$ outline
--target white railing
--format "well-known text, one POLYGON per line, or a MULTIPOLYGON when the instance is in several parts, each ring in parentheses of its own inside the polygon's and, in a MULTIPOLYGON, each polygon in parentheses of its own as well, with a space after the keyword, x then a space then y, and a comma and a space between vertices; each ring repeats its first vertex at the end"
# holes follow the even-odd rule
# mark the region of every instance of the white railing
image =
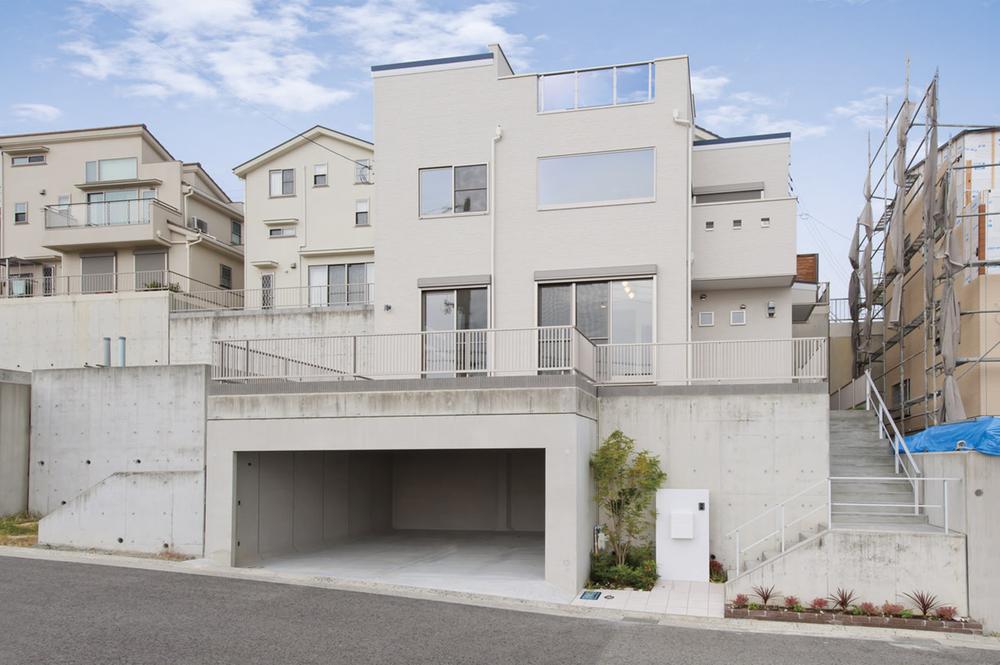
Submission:
POLYGON ((121 292, 157 291, 168 290, 174 292, 186 291, 194 285, 205 290, 209 285, 176 272, 165 270, 151 270, 149 271, 63 275, 45 277, 29 277, 11 276, 5 279, 0 279, 0 298, 18 298, 116 293, 121 292))
POLYGON ((222 293, 213 290, 174 294, 171 299, 171 312, 242 309, 251 310, 263 310, 285 308, 344 308, 356 306, 371 306, 374 301, 374 283, 362 283, 349 285, 325 286, 285 287, 266 289, 250 289, 228 290, 222 293))
POLYGON ((920 475, 920 471, 902 435, 896 425, 889 410, 871 377, 870 370, 866 370, 864 375, 866 390, 865 402, 866 410, 876 412, 880 439, 888 439, 893 450, 895 462, 895 473, 899 473, 901 469, 910 480, 915 493, 917 489, 914 479, 920 475), (901 449, 905 457, 900 455, 901 449))
POLYGON ((814 381, 824 381, 827 377, 827 339, 818 337, 766 340, 701 341, 686 343, 665 343, 604 344, 596 347, 597 378, 600 383, 646 383, 667 384, 814 381))
MULTIPOLYGON (((848 323, 852 321, 850 311, 849 300, 846 298, 831 298, 829 301, 829 317, 831 322, 835 322, 848 323)), ((873 310, 873 321, 878 322, 883 320, 883 305, 875 303, 873 310)), ((867 309, 862 305, 859 312, 859 321, 864 321, 867 316, 867 309)))
POLYGON ((592 344, 572 326, 498 330, 494 329, 300 338, 213 341, 212 378, 219 381, 247 383, 279 381, 317 381, 389 378, 429 378, 533 375, 541 373, 578 373, 589 379, 593 378, 592 344))
POLYGON ((778 553, 784 553, 789 545, 788 533, 792 528, 804 523, 800 528, 809 531, 808 518, 819 515, 817 524, 820 528, 825 521, 825 528, 831 528, 829 513, 827 509, 829 492, 827 480, 823 480, 808 487, 769 508, 727 533, 726 538, 733 543, 735 560, 735 571, 737 576, 745 570, 743 557, 756 551, 762 553, 770 547, 776 549, 778 553))
POLYGON ((45 207, 45 229, 116 226, 127 225, 147 224, 151 222, 152 215, 151 211, 154 204, 178 212, 156 199, 131 199, 127 200, 92 202, 51 205, 45 207))
POLYGON ((940 510, 943 531, 947 535, 950 531, 951 520, 948 493, 948 483, 961 481, 957 478, 935 477, 832 477, 828 479, 829 485, 828 520, 831 524, 836 516, 854 516, 858 517, 871 516, 899 516, 920 515, 921 511, 940 510), (834 484, 845 485, 849 494, 851 486, 875 482, 907 482, 914 488, 913 501, 899 502, 886 501, 874 502, 852 501, 834 501, 834 484), (932 483, 941 483, 941 503, 924 503, 921 498, 928 495, 928 486, 932 483))
POLYGON ((866 377, 862 375, 854 379, 849 383, 843 386, 830 395, 830 406, 831 410, 851 410, 866 403, 867 397, 867 381, 866 377))

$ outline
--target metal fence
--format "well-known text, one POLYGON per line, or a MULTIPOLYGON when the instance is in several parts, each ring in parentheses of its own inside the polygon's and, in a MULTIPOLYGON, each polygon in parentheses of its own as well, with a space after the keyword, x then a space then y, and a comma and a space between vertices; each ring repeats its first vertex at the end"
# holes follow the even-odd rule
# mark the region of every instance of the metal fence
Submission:
POLYGON ((370 306, 374 301, 374 283, 361 283, 348 285, 287 287, 264 289, 236 289, 223 291, 213 290, 199 290, 172 294, 170 308, 172 312, 245 309, 256 310, 315 307, 345 308, 356 306, 370 306))
POLYGON ((5 279, 0 279, 0 298, 23 298, 64 295, 98 294, 145 291, 165 291, 179 292, 197 285, 203 289, 211 286, 182 274, 167 270, 148 270, 150 271, 58 275, 39 277, 11 275, 5 279))

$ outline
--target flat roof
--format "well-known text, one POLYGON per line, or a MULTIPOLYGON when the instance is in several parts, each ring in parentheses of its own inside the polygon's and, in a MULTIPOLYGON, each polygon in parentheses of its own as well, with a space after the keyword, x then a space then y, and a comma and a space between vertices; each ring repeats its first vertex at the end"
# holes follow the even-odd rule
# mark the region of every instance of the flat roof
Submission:
POLYGON ((774 133, 757 135, 751 135, 725 138, 698 140, 693 142, 693 146, 712 145, 769 140, 782 139, 791 139, 791 132, 774 133))
POLYGON ((432 59, 377 65, 371 67, 372 72, 400 69, 430 66, 488 59, 492 60, 494 56, 492 52, 432 59))

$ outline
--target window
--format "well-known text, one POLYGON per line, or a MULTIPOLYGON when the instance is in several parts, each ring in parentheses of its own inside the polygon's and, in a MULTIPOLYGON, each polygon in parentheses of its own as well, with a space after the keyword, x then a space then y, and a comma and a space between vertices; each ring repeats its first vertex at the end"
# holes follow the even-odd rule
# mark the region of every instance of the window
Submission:
POLYGON ((231 220, 231 244, 235 246, 242 245, 242 228, 243 226, 241 222, 235 220, 231 220))
POLYGON ((269 189, 271 197, 290 196, 294 195, 294 169, 281 169, 279 170, 271 170, 269 173, 269 189))
POLYGON ((748 200, 759 200, 762 194, 762 190, 754 189, 756 190, 736 191, 711 193, 695 194, 695 203, 699 204, 704 203, 715 203, 730 202, 748 200))
POLYGON ((189 228, 196 230, 201 233, 206 233, 207 235, 209 229, 207 221, 204 220, 195 216, 191 216, 189 224, 189 228))
POLYGON ((28 204, 23 202, 14 204, 14 224, 24 224, 28 223, 28 204))
POLYGON ((655 194, 655 153, 653 147, 640 149, 538 158, 538 208, 549 208, 653 201, 655 194))
POLYGON ((423 365, 423 370, 429 377, 463 376, 487 370, 488 336, 482 331, 488 327, 488 293, 485 287, 424 291, 422 295, 423 365))
POLYGON ((116 254, 111 254, 81 256, 81 293, 87 294, 112 292, 116 290, 116 254))
POLYGON ((86 162, 85 179, 87 183, 96 182, 136 179, 138 177, 137 158, 118 158, 116 159, 108 159, 86 162))
POLYGON ((135 281, 137 290, 156 290, 168 287, 166 272, 167 256, 166 251, 151 251, 139 250, 134 253, 134 259, 135 281))
POLYGON ((761 227, 764 228, 768 228, 771 226, 771 222, 770 218, 766 217, 765 218, 761 218, 760 223, 761 227))
POLYGON ((355 222, 356 226, 369 226, 369 202, 367 198, 362 200, 357 200, 356 205, 355 222))
POLYGON ((269 238, 293 237, 296 235, 294 226, 282 226, 269 229, 269 238))
POLYGON ((653 338, 653 280, 648 278, 607 281, 593 281, 572 283, 538 284, 538 326, 575 325, 587 338, 596 343, 630 343, 651 342, 653 338))
POLYGON ((368 304, 372 302, 374 277, 374 263, 355 263, 351 264, 315 265, 309 267, 309 306, 328 306, 358 304, 368 304))
POLYGON ((715 226, 715 225, 714 221, 706 221, 705 224, 705 229, 706 231, 710 231, 714 230, 715 226))
POLYGON ((487 210, 487 166, 483 164, 475 165, 419 169, 419 216, 436 216, 452 214, 483 212, 487 210))
POLYGON ((730 312, 730 326, 742 326, 746 324, 746 310, 741 309, 739 310, 735 310, 730 312))
POLYGON ((355 160, 355 184, 369 184, 373 183, 373 171, 370 159, 355 160))
POLYGON ((714 312, 699 312, 698 317, 698 325, 701 327, 709 327, 714 326, 714 312))
POLYGON ((735 230, 741 230, 742 228, 742 220, 738 219, 736 219, 732 221, 732 228, 735 230))
POLYGON ((316 187, 328 186, 328 165, 324 163, 325 164, 315 164, 313 170, 313 186, 316 187))
POLYGON ((232 289, 232 268, 229 266, 224 264, 220 264, 220 269, 219 286, 223 289, 232 289))
POLYGON ((274 273, 261 273, 261 306, 265 309, 271 309, 274 305, 274 273))
POLYGON ((68 212, 68 207, 71 202, 71 195, 59 195, 58 200, 57 209, 63 212, 68 212))
POLYGON ((568 110, 648 102, 655 98, 655 67, 651 62, 642 64, 542 75, 538 77, 538 112, 544 112, 568 110))
POLYGON ((46 156, 43 154, 35 154, 29 155, 12 156, 12 166, 20 166, 44 164, 46 163, 46 156))

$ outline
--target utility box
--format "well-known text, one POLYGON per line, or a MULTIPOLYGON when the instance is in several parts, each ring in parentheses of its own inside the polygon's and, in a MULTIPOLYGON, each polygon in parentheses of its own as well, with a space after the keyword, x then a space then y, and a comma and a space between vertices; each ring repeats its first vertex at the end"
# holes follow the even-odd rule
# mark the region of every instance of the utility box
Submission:
POLYGON ((660 578, 667 580, 688 581, 709 581, 709 490, 662 489, 657 491, 655 503, 656 508, 655 538, 657 567, 660 578))

